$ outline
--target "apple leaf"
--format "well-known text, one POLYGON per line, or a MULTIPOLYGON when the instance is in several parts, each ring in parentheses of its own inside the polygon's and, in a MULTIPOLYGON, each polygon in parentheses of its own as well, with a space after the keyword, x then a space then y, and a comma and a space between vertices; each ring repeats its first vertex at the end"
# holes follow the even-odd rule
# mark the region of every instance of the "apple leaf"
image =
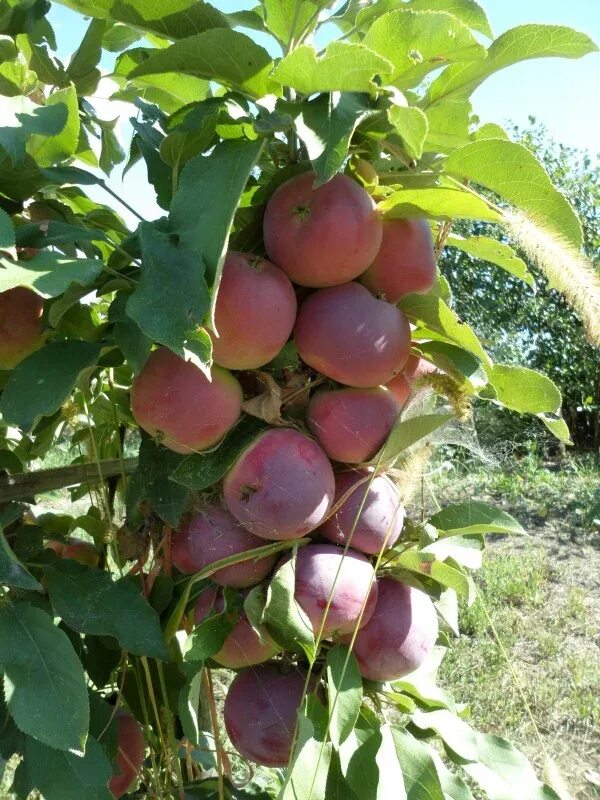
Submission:
POLYGON ((0 662, 4 668, 4 683, 5 697, 10 714, 19 728, 25 733, 54 748, 83 752, 87 736, 89 721, 89 705, 84 671, 66 634, 53 624, 51 617, 40 609, 24 603, 6 607, 0 609, 0 662))
POLYGON ((463 180, 472 181, 499 194, 527 216, 543 230, 549 230, 579 249, 582 243, 582 230, 580 221, 564 195, 555 188, 542 165, 525 146, 508 140, 488 139, 467 144, 454 151, 446 158, 445 167, 447 172, 463 180))
POLYGON ((452 96, 467 97, 490 75, 497 71, 523 60, 553 56, 569 58, 578 58, 598 49, 592 40, 586 35, 564 26, 536 24, 527 24, 510 29, 497 38, 488 49, 486 58, 478 62, 450 64, 433 82, 429 88, 427 99, 429 103, 437 102, 443 98, 452 96))
POLYGON ((100 275, 103 269, 103 262, 99 259, 78 259, 66 258, 55 252, 47 251, 42 251, 28 261, 14 261, 0 256, 0 293, 18 286, 29 287, 45 298, 56 297, 65 292, 72 283, 88 287, 100 275))
POLYGON ((221 12, 203 0, 162 0, 158 3, 145 0, 69 0, 57 0, 62 4, 84 15, 123 23, 135 29, 173 39, 185 38, 211 28, 228 26, 226 18, 221 12))
POLYGON ((387 59, 394 66, 387 80, 400 88, 409 88, 420 83, 429 72, 451 62, 458 61, 462 63, 485 58, 486 51, 466 25, 449 13, 434 11, 416 11, 408 9, 399 9, 383 15, 373 22, 362 41, 364 45, 387 59))
POLYGON ((45 572, 51 602, 56 612, 71 629, 81 633, 115 637, 123 649, 135 654, 164 660, 168 660, 168 653, 162 634, 157 614, 140 593, 139 588, 128 577, 115 581, 109 572, 81 564, 71 559, 64 559, 46 567, 45 572))
POLYGON ((299 46, 283 58, 278 64, 273 73, 273 77, 284 85, 289 86, 301 93, 309 95, 316 93, 337 91, 354 92, 370 92, 373 88, 373 78, 379 74, 389 74, 392 70, 392 65, 387 59, 361 44, 334 41, 328 45, 323 55, 319 56, 312 46, 304 44, 299 46))
POLYGON ((13 423, 25 431, 29 431, 38 417, 51 415, 58 410, 73 388, 79 374, 85 369, 95 365, 100 354, 100 346, 89 342, 74 340, 61 340, 50 343, 30 355, 17 365, 11 374, 0 399, 0 410, 6 422, 13 423))
POLYGON ((131 79, 154 74, 173 73, 211 80, 255 97, 261 97, 267 94, 278 93, 281 89, 271 76, 273 62, 268 52, 243 33, 224 28, 214 28, 198 34, 188 36, 165 49, 150 51, 149 57, 136 66, 127 76, 131 79))

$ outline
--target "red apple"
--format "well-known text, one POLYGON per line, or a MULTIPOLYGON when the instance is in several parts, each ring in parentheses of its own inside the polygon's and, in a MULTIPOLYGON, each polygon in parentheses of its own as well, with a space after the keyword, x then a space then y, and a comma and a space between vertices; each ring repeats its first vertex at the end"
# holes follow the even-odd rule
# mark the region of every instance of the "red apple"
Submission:
POLYGON ((201 369, 191 362, 183 359, 164 346, 152 352, 140 373, 134 380, 131 391, 131 406, 133 415, 140 426, 167 447, 176 452, 186 454, 204 450, 216 444, 235 423, 240 415, 243 396, 240 384, 226 369, 213 366, 210 381, 201 369))
POLYGON ((384 297, 388 302, 395 303, 406 294, 428 292, 436 282, 436 261, 430 227, 426 219, 410 218, 408 219, 386 220, 383 225, 383 235, 380 249, 372 263, 361 277, 361 282, 375 294, 384 297))
POLYGON ((264 217, 264 241, 269 258, 286 272, 290 279, 301 286, 322 287, 339 285, 358 277, 372 262, 381 246, 382 224, 372 198, 359 184, 341 173, 317 188, 313 187, 315 176, 314 172, 306 172, 289 180, 277 189, 269 200, 264 217))
POLYGON ((216 336, 212 334, 214 362, 220 366, 238 370, 258 368, 272 360, 284 346, 290 335, 294 324, 297 306, 294 290, 288 278, 283 271, 265 259, 248 253, 229 252, 226 258, 218 291, 215 312, 216 336))
POLYGON ((0 370, 11 370, 27 356, 41 347, 44 341, 44 336, 42 324, 43 304, 43 298, 33 291, 25 287, 17 287, 0 293, 0 370))

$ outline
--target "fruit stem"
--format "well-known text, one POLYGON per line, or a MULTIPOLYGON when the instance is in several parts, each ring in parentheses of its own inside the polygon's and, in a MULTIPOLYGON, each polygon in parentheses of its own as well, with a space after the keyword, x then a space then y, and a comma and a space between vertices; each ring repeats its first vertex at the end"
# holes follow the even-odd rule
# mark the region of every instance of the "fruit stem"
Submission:
MULTIPOLYGON (((298 152, 298 143, 295 128, 292 127, 288 133, 288 145, 289 159, 291 163, 297 162, 298 152)), ((294 102, 296 98, 296 94, 294 90, 290 88, 285 89, 286 98, 290 103, 294 102)))
POLYGON ((158 734, 162 749, 166 757, 167 754, 167 749, 162 728, 160 716, 157 704, 148 661, 146 656, 141 656, 140 658, 143 668, 145 674, 149 698, 154 712, 158 734))
POLYGON ((158 673, 168 730, 171 755, 174 760, 177 779, 177 785, 179 800, 184 800, 184 782, 175 734, 172 713, 168 704, 168 697, 164 674, 163 667, 161 662, 157 662, 158 673))
POLYGON ((98 185, 102 188, 127 209, 142 222, 146 221, 142 216, 108 186, 105 181, 101 180, 98 185))
POLYGON ((438 261, 440 257, 442 251, 450 234, 452 227, 452 221, 447 220, 440 226, 434 247, 434 251, 436 256, 436 261, 438 261))
POLYGON ((218 792, 219 800, 225 800, 223 776, 224 772, 224 768, 223 749, 221 743, 216 704, 214 694, 214 688, 210 668, 205 667, 203 671, 203 679, 205 686, 206 695, 208 700, 211 720, 216 749, 218 780, 218 792))

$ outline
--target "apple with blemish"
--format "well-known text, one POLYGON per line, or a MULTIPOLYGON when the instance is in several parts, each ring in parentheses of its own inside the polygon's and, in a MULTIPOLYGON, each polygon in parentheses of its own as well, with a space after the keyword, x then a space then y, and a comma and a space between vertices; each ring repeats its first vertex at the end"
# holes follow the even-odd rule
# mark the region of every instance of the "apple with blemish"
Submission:
MULTIPOLYGON (((304 669, 297 667, 285 672, 281 664, 267 663, 253 667, 249 667, 238 672, 228 690, 224 706, 224 720, 227 733, 233 745, 244 758, 261 765, 271 767, 285 767, 289 762, 299 708, 303 697, 307 674, 304 669)), ((316 688, 317 682, 313 675, 308 682, 309 692, 316 688)))
MULTIPOLYGON (((222 559, 264 546, 264 540, 254 535, 246 529, 226 510, 215 506, 207 506, 189 519, 174 533, 171 548, 172 563, 184 574, 195 574, 222 559)), ((261 558, 246 560, 218 570, 210 576, 214 582, 224 586, 243 588, 256 585, 269 574, 275 562, 274 555, 261 558)))
MULTIPOLYGON (((378 596, 374 611, 369 621, 358 633, 354 642, 353 650, 363 677, 375 681, 390 681, 398 679, 418 668, 431 654, 438 635, 438 622, 436 610, 430 598, 423 592, 389 577, 378 579, 378 596)), ((344 640, 349 643, 349 636, 344 640)))
POLYGON ((141 727, 135 718, 125 710, 119 710, 116 715, 116 719, 118 727, 117 738, 118 750, 112 776, 107 786, 117 800, 131 789, 139 775, 144 758, 145 743, 141 727))
POLYGON ((315 441, 291 428, 280 427, 267 430, 244 449, 225 478, 223 488, 225 503, 228 510, 245 528, 263 539, 280 540, 300 538, 318 527, 323 521, 332 503, 334 492, 334 477, 332 468, 323 450, 315 441))
POLYGON ((75 560, 81 564, 93 567, 97 566, 99 562, 99 553, 91 543, 77 538, 72 538, 65 542, 58 540, 50 540, 45 543, 45 548, 52 549, 60 559, 66 558, 75 560))
POLYGON ((330 544, 310 544, 298 550, 295 567, 295 598, 310 620, 315 636, 321 633, 322 638, 351 632, 357 627, 366 623, 373 612, 377 596, 377 586, 373 566, 363 554, 350 549, 344 553, 344 549, 330 544))

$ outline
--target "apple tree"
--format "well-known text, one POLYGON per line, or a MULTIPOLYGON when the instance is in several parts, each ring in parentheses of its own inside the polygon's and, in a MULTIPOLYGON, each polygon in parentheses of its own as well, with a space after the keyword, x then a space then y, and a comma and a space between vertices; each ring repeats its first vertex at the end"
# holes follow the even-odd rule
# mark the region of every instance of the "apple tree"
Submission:
POLYGON ((597 49, 586 35, 562 26, 526 24, 494 38, 484 11, 474 0, 262 1, 253 8, 225 13, 203 0, 65 0, 61 4, 86 17, 84 36, 67 61, 50 21, 48 0, 0 0, 0 460, 0 660, 3 686, 0 755, 13 798, 109 800, 113 797, 320 800, 337 798, 435 800, 556 800, 559 795, 508 741, 473 730, 459 701, 435 683, 436 669, 457 626, 458 599, 472 602, 486 533, 522 533, 514 518, 472 497, 422 518, 406 512, 436 442, 473 443, 470 409, 474 399, 538 417, 561 442, 570 441, 556 384, 537 370, 494 362, 472 328, 457 315, 448 283, 436 267, 441 251, 452 248, 496 265, 512 280, 535 281, 507 241, 458 235, 455 219, 497 223, 532 256, 580 317, 594 345, 600 341, 600 281, 584 258, 579 218, 531 152, 495 125, 476 124, 469 95, 491 74, 525 58, 578 58, 597 49), (108 176, 141 162, 162 214, 146 220, 134 196, 123 198, 108 176), (130 142, 120 142, 112 116, 96 100, 108 86, 116 109, 129 105, 130 142), (53 503, 49 491, 69 488, 71 502, 53 503))

